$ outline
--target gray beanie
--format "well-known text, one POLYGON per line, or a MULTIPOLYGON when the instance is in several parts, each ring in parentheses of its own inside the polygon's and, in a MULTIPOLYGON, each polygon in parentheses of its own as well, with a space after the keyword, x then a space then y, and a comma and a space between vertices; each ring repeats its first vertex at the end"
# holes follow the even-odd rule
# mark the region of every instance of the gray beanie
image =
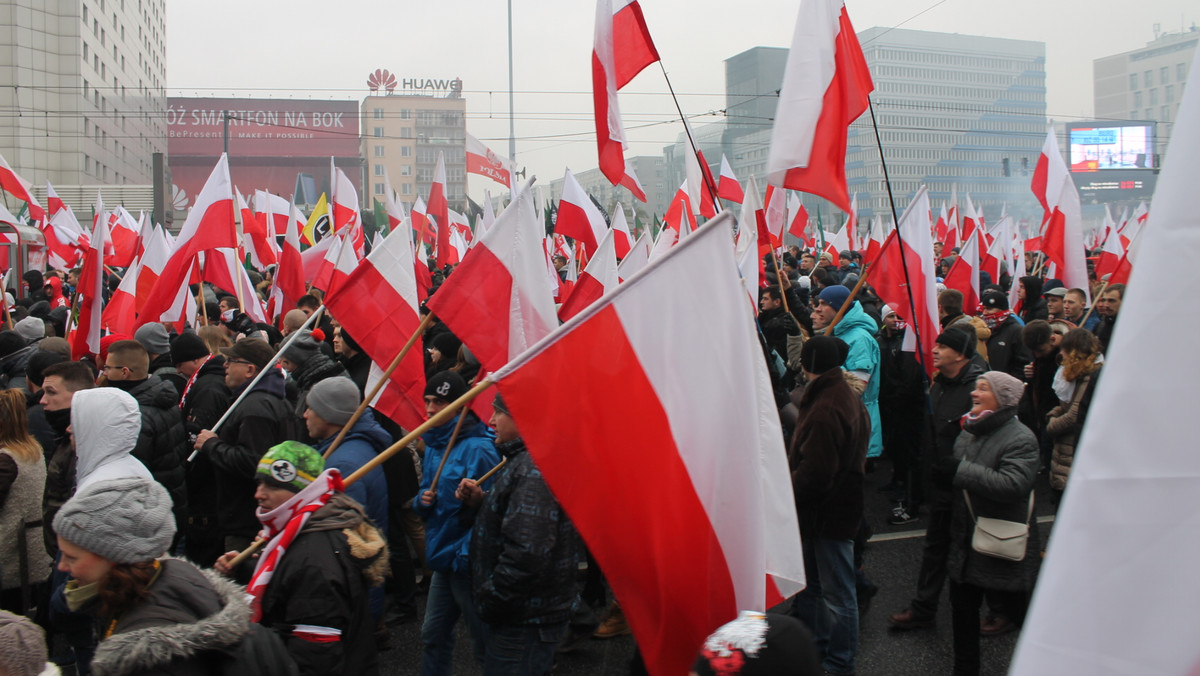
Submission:
POLYGON ((27 343, 32 343, 40 340, 46 337, 46 330, 44 320, 34 317, 26 317, 15 324, 14 328, 15 332, 27 341, 27 343))
POLYGON ((47 662, 47 649, 43 630, 27 618, 4 611, 0 611, 0 673, 10 674, 14 676, 37 676, 43 673, 47 662))
POLYGON ((325 421, 335 425, 344 425, 350 420, 361 401, 361 394, 356 384, 350 378, 339 376, 323 379, 313 386, 307 395, 306 401, 308 408, 312 410, 325 421))
POLYGON ((162 355, 170 352, 170 345, 168 332, 161 323, 155 322, 143 325, 134 332, 134 339, 143 346, 150 355, 162 355))
POLYGON ((149 562, 164 554, 170 547, 176 531, 171 498, 164 487, 150 479, 128 477, 101 481, 85 486, 61 507, 53 522, 54 531, 65 540, 115 563, 126 564, 149 562))
POLYGON ((991 388, 996 398, 999 408, 1005 408, 1016 407, 1020 402, 1025 386, 1022 381, 1006 373, 999 371, 988 371, 978 377, 986 380, 991 388))
POLYGON ((297 364, 303 364, 316 355, 320 350, 320 345, 312 336, 312 331, 305 330, 297 335, 283 350, 281 356, 297 364))

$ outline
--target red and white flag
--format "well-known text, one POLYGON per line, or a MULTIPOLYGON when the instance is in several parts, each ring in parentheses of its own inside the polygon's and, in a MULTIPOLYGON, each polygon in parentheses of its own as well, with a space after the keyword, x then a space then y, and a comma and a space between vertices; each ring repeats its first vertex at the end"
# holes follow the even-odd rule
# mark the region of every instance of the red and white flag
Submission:
POLYGON ((966 241, 980 227, 982 220, 981 214, 976 210, 969 193, 967 193, 966 198, 967 204, 962 223, 961 232, 961 240, 966 241))
MULTIPOLYGON (((711 172, 701 150, 694 152, 685 152, 684 162, 687 188, 693 209, 698 209, 693 213, 710 219, 716 215, 715 204, 715 198, 712 192, 716 187, 716 183, 711 176, 711 172)), ((684 124, 690 131, 690 126, 684 118, 684 124)), ((694 134, 689 133, 690 138, 694 138, 694 134)))
POLYGON ((140 234, 140 226, 123 206, 118 206, 107 220, 111 245, 111 250, 106 251, 104 264, 111 267, 125 267, 131 264, 137 252, 137 245, 140 234))
POLYGON ((928 370, 932 370, 932 350, 940 331, 937 301, 936 272, 931 233, 930 207, 927 188, 922 186, 901 217, 900 224, 888 237, 888 241, 883 245, 872 276, 872 283, 878 295, 899 315, 909 320, 910 328, 906 333, 902 349, 920 353, 920 360, 928 370), (918 346, 917 333, 921 339, 918 346))
POLYGON ((141 260, 136 260, 127 268, 117 287, 104 307, 101 316, 101 324, 108 332, 132 336, 136 329, 136 297, 141 260))
MULTIPOLYGON (((1196 453, 1194 390, 1190 376, 1157 378, 1166 359, 1191 354, 1200 325, 1194 312, 1179 312, 1194 305, 1194 290, 1200 278, 1196 266, 1165 263, 1200 260, 1200 215, 1195 206, 1195 159, 1200 150, 1200 87, 1185 88, 1155 193, 1148 232, 1139 238, 1150 265, 1140 267, 1127 290, 1103 369, 1102 383, 1095 391, 1046 556, 1009 673, 1027 675, 1200 674, 1200 616, 1194 608, 1200 585, 1192 566, 1179 564, 1200 558, 1196 525, 1200 520, 1200 454, 1196 453)), ((1200 55, 1197 51, 1190 72, 1200 72, 1200 55)))
POLYGON ((1102 249, 1095 264, 1095 273, 1098 278, 1102 278, 1106 275, 1110 275, 1117 270, 1118 265, 1125 253, 1125 247, 1121 236, 1114 225, 1109 230, 1104 240, 1102 249))
POLYGON ((725 199, 740 204, 744 201, 744 191, 727 160, 726 156, 722 154, 720 173, 718 188, 718 198, 725 199))
POLYGON ((1083 243, 1082 212, 1079 194, 1059 149, 1053 126, 1050 126, 1030 184, 1032 191, 1045 210, 1042 250, 1057 267, 1057 275, 1068 288, 1082 289, 1091 301, 1087 267, 1083 243))
POLYGON ((643 187, 637 176, 631 159, 625 159, 625 173, 618 185, 626 188, 630 191, 634 198, 644 203, 648 201, 643 187))
POLYGON ((886 237, 882 217, 877 214, 871 222, 864 261, 869 265, 873 263, 881 250, 886 237))
POLYGON ((68 337, 71 345, 72 359, 78 360, 85 356, 99 357, 100 349, 103 299, 105 286, 104 254, 105 246, 109 242, 107 219, 98 219, 85 255, 77 292, 80 297, 78 318, 68 337))
MULTIPOLYGON (((686 179, 675 194, 666 211, 663 218, 663 230, 670 229, 678 233, 685 228, 696 229, 696 222, 691 201, 688 194, 686 179), (686 219, 687 226, 683 225, 686 219)), ((660 233, 659 240, 663 239, 660 233)))
MULTIPOLYGON (((161 226, 156 225, 152 231, 143 248, 143 254, 138 263, 137 282, 135 293, 136 299, 135 309, 137 313, 141 313, 146 302, 159 279, 171 255, 171 248, 167 241, 165 233, 161 226)), ((132 336, 132 331, 126 334, 132 336)))
POLYGON ((31 220, 41 222, 45 220, 45 212, 32 193, 32 184, 14 171, 4 158, 0 155, 0 188, 17 198, 25 201, 28 205, 28 210, 31 220))
POLYGON ((456 265, 460 263, 468 250, 469 246, 461 230, 457 228, 452 228, 450 235, 450 244, 451 256, 449 260, 451 265, 456 265))
POLYGON ((565 172, 561 198, 554 227, 554 233, 573 238, 581 244, 590 256, 594 254, 608 229, 603 216, 569 169, 565 172))
POLYGON ((949 231, 947 210, 945 200, 943 202, 939 216, 934 226, 934 241, 937 242, 945 243, 949 231))
POLYGON ((231 183, 227 156, 222 154, 204 186, 197 196, 177 239, 173 253, 163 268, 159 281, 151 292, 138 319, 139 324, 156 321, 175 304, 180 288, 188 283, 191 270, 201 252, 222 248, 235 249, 237 240, 234 218, 233 188, 231 183))
POLYGON ((492 375, 539 469, 602 567, 631 626, 649 672, 657 676, 686 674, 706 636, 745 609, 765 610, 799 591, 804 585, 803 559, 789 470, 768 375, 730 244, 732 216, 721 216, 694 233, 668 255, 492 375), (597 501, 582 488, 589 485, 618 485, 628 481, 628 468, 635 465, 655 480, 656 489, 637 501, 597 501), (581 412, 587 415, 588 435, 577 434, 581 412), (704 552, 679 565, 679 553, 704 552))
POLYGON ((251 264, 259 271, 264 271, 266 267, 277 263, 277 256, 275 240, 273 231, 269 235, 265 214, 256 214, 252 211, 241 193, 235 189, 235 193, 242 225, 242 244, 244 249, 249 256, 251 264))
POLYGON ((493 370, 541 339, 558 325, 553 299, 545 279, 545 267, 543 247, 544 225, 534 208, 532 192, 527 184, 498 218, 493 226, 467 254, 463 261, 425 304, 471 350, 485 370, 493 370))
POLYGON ((299 232, 303 222, 289 217, 284 237, 284 242, 279 255, 279 262, 275 271, 268 306, 268 317, 273 320, 295 307, 301 296, 306 293, 306 283, 302 255, 300 249, 299 232))
POLYGON ((649 262, 651 249, 653 248, 653 240, 648 230, 641 234, 628 253, 621 261, 618 267, 618 278, 623 281, 628 279, 645 267, 649 262))
POLYGON ((512 185, 513 162, 509 159, 496 153, 472 135, 466 133, 465 142, 465 172, 485 176, 507 187, 512 185))
POLYGON ((359 198, 353 183, 342 170, 335 167, 331 156, 331 182, 332 188, 329 202, 330 210, 330 232, 345 236, 349 232, 356 255, 360 258, 364 255, 365 235, 361 219, 359 198))
POLYGON ((680 240, 680 231, 671 227, 666 227, 666 222, 660 231, 648 256, 648 261, 653 262, 663 256, 667 251, 675 246, 680 240))
POLYGON ((770 250, 769 243, 759 241, 760 235, 759 219, 763 214, 755 179, 752 175, 748 181, 748 188, 745 192, 741 207, 741 217, 735 247, 735 254, 745 291, 749 295, 750 305, 755 315, 759 313, 759 302, 758 293, 765 280, 765 267, 764 254, 770 250))
POLYGON ((980 260, 979 247, 980 233, 978 229, 973 235, 967 238, 960 250, 958 257, 951 266, 944 279, 944 283, 947 288, 956 289, 964 293, 963 308, 966 314, 977 314, 977 309, 981 300, 979 282, 980 260))
POLYGON ((597 0, 592 66, 594 114, 599 158, 599 168, 613 185, 621 184, 625 175, 626 163, 624 156, 626 138, 618 104, 617 92, 646 67, 660 59, 650 37, 640 6, 636 0, 597 0))
POLYGON ((841 251, 857 251, 857 231, 858 227, 857 206, 857 192, 852 197, 850 210, 846 215, 846 219, 842 230, 845 234, 846 248, 838 250, 841 251))
POLYGON ((614 235, 611 229, 605 236, 595 254, 589 261, 585 269, 579 276, 570 294, 559 309, 558 317, 565 322, 607 293, 611 292, 619 284, 618 267, 615 254, 614 235))
POLYGON ((1003 217, 989 234, 992 240, 985 253, 981 254, 981 270, 989 275, 993 283, 999 284, 1001 272, 1005 265, 1011 273, 1012 267, 1012 249, 1013 245, 1012 224, 1011 218, 1003 217))
POLYGON ((802 202, 798 194, 792 193, 788 198, 787 220, 789 221, 788 229, 788 233, 799 239, 807 245, 807 239, 806 234, 808 223, 809 215, 802 202))
MULTIPOLYGON (((374 249, 345 281, 337 292, 326 299, 326 305, 332 315, 376 364, 390 365, 407 340, 417 329, 420 322, 411 240, 403 227, 395 230, 384 239, 382 245, 374 249)), ((382 396, 372 406, 406 429, 413 429, 425 420, 423 392, 425 382, 422 356, 419 349, 412 349, 392 374, 387 388, 393 392, 382 396)))
POLYGON ((259 214, 265 214, 267 225, 267 230, 273 237, 285 235, 291 220, 298 220, 302 229, 307 222, 301 211, 285 198, 262 190, 256 190, 254 194, 254 209, 259 214))
POLYGON ((768 184, 764 200, 764 210, 766 229, 769 236, 769 243, 772 249, 777 249, 781 247, 783 242, 783 234, 787 224, 787 201, 786 190, 768 184))
POLYGON ((634 240, 629 230, 625 214, 622 205, 618 202, 615 206, 612 216, 611 230, 614 234, 614 244, 616 257, 621 260, 630 252, 634 240))
POLYGON ((439 150, 429 197, 427 215, 433 219, 436 226, 436 265, 441 268, 448 264, 451 255, 449 239, 450 231, 450 222, 447 195, 447 184, 444 153, 439 150))
POLYGON ((769 184, 814 194, 826 198, 844 211, 851 211, 845 172, 845 162, 848 126, 866 110, 873 85, 866 62, 842 0, 802 0, 780 94, 767 164, 769 184))
POLYGON ((398 200, 395 191, 391 188, 390 179, 385 169, 384 177, 386 186, 384 196, 384 205, 388 221, 387 228, 388 233, 402 227, 409 217, 405 212, 403 203, 398 200))

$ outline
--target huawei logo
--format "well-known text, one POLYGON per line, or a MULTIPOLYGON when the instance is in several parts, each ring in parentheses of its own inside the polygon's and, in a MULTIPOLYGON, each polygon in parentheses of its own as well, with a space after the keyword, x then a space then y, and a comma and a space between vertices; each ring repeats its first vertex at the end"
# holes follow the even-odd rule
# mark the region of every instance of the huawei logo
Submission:
POLYGON ((382 86, 389 94, 397 87, 397 78, 386 69, 377 69, 368 77, 367 82, 369 89, 373 92, 378 91, 382 86))

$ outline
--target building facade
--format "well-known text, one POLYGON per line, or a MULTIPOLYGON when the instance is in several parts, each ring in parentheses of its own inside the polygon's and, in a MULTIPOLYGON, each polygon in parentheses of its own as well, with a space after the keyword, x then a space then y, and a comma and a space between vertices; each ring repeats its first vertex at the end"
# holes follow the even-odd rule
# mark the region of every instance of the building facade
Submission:
POLYGON ((366 172, 363 184, 364 205, 369 205, 371 198, 383 202, 388 183, 406 205, 411 206, 418 196, 427 198, 433 178, 439 152, 443 152, 447 178, 447 198, 450 208, 467 214, 465 159, 465 100, 461 97, 461 80, 418 81, 447 84, 426 95, 428 88, 419 90, 403 89, 396 93, 374 94, 366 97, 361 103, 361 151, 366 172))
POLYGON ((1194 24, 1189 30, 1167 34, 1159 34, 1143 48, 1094 60, 1094 110, 1097 120, 1124 120, 1156 122, 1156 151, 1160 158, 1165 155, 1193 58, 1200 41, 1200 30, 1194 24))
MULTIPOLYGON (((760 187, 765 188, 766 164, 779 90, 782 84, 789 49, 772 47, 755 47, 725 60, 726 102, 727 119, 723 143, 725 154, 735 175, 743 182, 754 175, 760 187)), ((706 159, 715 160, 719 172, 720 157, 710 158, 705 151, 706 159)))
MULTIPOLYGON (((625 212, 628 225, 633 231, 635 218, 646 227, 650 226, 655 216, 662 216, 679 184, 671 185, 668 179, 663 156, 634 156, 630 160, 647 196, 647 203, 636 200, 628 189, 622 186, 613 186, 598 168, 574 173, 576 179, 587 194, 595 199, 610 216, 619 202, 625 212)), ((550 182, 550 196, 555 202, 561 198, 564 179, 560 178, 550 182)))
POLYGON ((45 2, 41 0, 5 0, 0 3, 0 77, 6 85, 0 92, 0 152, 13 168, 35 184, 49 181, 57 186, 151 184, 153 176, 153 154, 166 152, 167 132, 165 0, 78 0, 74 2, 45 2))

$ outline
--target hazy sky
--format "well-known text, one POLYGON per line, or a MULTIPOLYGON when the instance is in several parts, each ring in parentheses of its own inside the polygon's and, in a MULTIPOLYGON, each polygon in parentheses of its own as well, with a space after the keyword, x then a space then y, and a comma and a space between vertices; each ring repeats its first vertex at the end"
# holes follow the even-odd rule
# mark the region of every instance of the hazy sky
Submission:
MULTIPOLYGON (((399 77, 462 78, 467 102, 467 129, 502 154, 508 154, 507 4, 503 1, 437 0, 431 1, 329 0, 207 0, 167 2, 167 82, 170 95, 361 99, 367 94, 366 77, 376 68, 387 68, 399 77)), ((879 25, 1046 42, 1049 116, 1058 120, 1085 118, 1092 114, 1092 60, 1139 47, 1153 38, 1154 23, 1173 33, 1200 20, 1196 3, 1176 0, 1068 2, 1063 0, 849 0, 847 8, 857 31, 879 25)), ((544 182, 561 177, 565 164, 579 172, 597 166, 592 116, 590 66, 595 6, 590 0, 513 0, 517 159, 544 182)), ((640 0, 648 25, 684 112, 698 125, 722 119, 704 114, 724 108, 724 59, 755 46, 789 47, 799 1, 640 0)), ((645 71, 621 92, 622 111, 634 154, 658 154, 682 129, 658 65, 645 71)), ((471 181, 470 193, 478 198, 490 181, 471 181)))

